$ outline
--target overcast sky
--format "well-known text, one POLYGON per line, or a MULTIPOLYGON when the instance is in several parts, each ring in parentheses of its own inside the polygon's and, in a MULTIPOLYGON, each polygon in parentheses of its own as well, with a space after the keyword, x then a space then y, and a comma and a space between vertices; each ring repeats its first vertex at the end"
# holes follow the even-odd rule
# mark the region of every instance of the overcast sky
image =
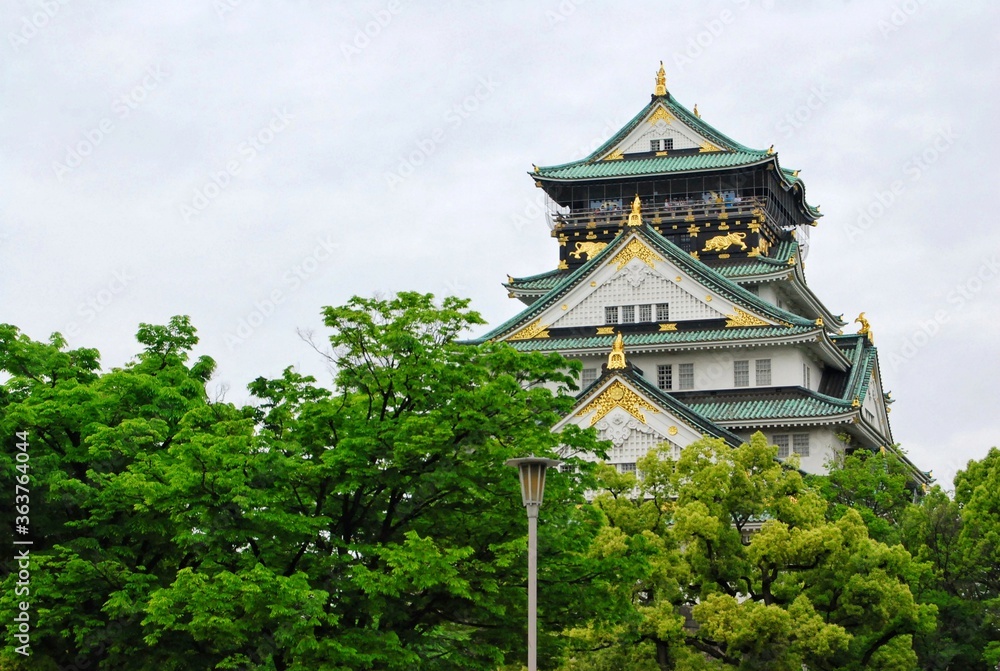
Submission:
POLYGON ((121 365, 137 352, 136 325, 190 314, 202 337, 198 350, 220 363, 212 388, 229 386, 228 399, 243 402, 247 381, 295 365, 326 380, 324 362, 296 335, 297 328, 322 332, 320 309, 358 295, 410 290, 466 296, 493 326, 519 311, 500 284, 506 278, 551 270, 558 260, 529 168, 575 160, 596 147, 648 103, 659 59, 664 61, 669 91, 688 107, 697 103, 704 120, 743 144, 763 149, 774 143, 782 166, 801 169, 808 197, 825 215, 812 237, 806 272, 811 286, 833 311, 851 319, 865 310, 878 345, 885 385, 896 400, 891 417, 895 437, 916 463, 949 487, 955 471, 1000 443, 998 327, 1000 323, 1000 227, 992 216, 996 186, 1000 5, 995 2, 726 0, 717 2, 476 1, 264 2, 259 0, 175 1, 167 3, 8 0, 3 3, 0 264, 0 321, 14 323, 36 340, 60 330, 74 346, 98 347, 106 367, 121 365))

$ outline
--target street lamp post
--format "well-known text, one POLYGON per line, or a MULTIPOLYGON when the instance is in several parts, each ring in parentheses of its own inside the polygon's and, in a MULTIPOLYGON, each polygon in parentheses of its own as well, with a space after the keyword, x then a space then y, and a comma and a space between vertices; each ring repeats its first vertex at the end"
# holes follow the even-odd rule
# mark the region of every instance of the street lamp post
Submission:
POLYGON ((531 457, 507 460, 506 465, 517 468, 519 472, 523 503, 527 511, 528 521, 528 671, 537 671, 537 665, 537 522, 538 510, 542 503, 544 491, 546 469, 558 466, 561 462, 556 460, 531 456, 531 457))

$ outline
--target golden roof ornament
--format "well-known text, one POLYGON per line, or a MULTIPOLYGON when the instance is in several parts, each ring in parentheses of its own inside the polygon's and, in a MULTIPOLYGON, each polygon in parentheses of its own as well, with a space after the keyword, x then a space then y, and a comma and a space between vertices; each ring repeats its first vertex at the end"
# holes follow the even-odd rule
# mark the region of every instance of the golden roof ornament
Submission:
POLYGON ((868 321, 865 317, 865 312, 861 312, 857 318, 854 321, 862 326, 857 333, 859 335, 863 335, 867 336, 870 342, 873 342, 873 337, 870 329, 870 325, 868 321))
POLYGON ((696 103, 693 108, 693 114, 699 119, 701 119, 701 115, 698 109, 698 105, 696 103))
POLYGON ((627 225, 634 227, 642 225, 641 208, 641 201, 639 196, 637 193, 631 205, 631 211, 628 218, 627 225))
POLYGON ((654 94, 656 96, 663 96, 667 94, 665 79, 665 70, 661 59, 659 69, 656 76, 656 84, 654 94))
POLYGON ((626 363, 624 346, 622 333, 618 332, 612 346, 612 350, 609 355, 607 366, 607 370, 616 370, 626 368, 626 363))
POLYGON ((773 155, 775 152, 773 143, 768 149, 767 151, 767 155, 773 155))
POLYGON ((532 163, 533 171, 534 173, 538 173, 540 172, 540 168, 536 165, 532 163))

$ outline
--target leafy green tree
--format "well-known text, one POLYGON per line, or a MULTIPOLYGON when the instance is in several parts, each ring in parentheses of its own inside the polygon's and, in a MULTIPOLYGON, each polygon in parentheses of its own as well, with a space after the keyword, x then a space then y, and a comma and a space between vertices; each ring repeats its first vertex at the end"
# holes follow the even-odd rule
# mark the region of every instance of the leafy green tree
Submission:
MULTIPOLYGON (((456 340, 465 329, 482 321, 463 301, 403 292, 390 299, 358 299, 324 312, 336 374, 332 390, 288 368, 279 379, 258 379, 250 386, 258 404, 246 407, 210 400, 204 389, 215 365, 210 358, 189 359, 198 337, 186 318, 177 317, 164 326, 142 325, 137 336, 145 350, 129 365, 101 373, 95 350, 68 350, 60 337, 38 344, 9 326, 0 327, 0 367, 9 377, 0 388, 0 438, 9 446, 18 431, 27 431, 32 445, 32 501, 39 542, 32 550, 32 658, 15 654, 9 635, 0 660, 10 668, 171 669, 494 669, 522 658, 524 643, 526 521, 514 472, 501 465, 509 456, 564 454, 580 470, 550 477, 540 528, 542 632, 621 611, 609 589, 622 564, 617 557, 590 551, 602 523, 599 512, 583 504, 582 491, 593 486, 587 465, 571 455, 578 451, 600 451, 592 432, 549 430, 571 407, 575 369, 558 355, 522 354, 503 344, 467 345, 456 340)), ((12 586, 17 577, 7 565, 0 607, 8 623, 16 607, 12 586)), ((551 667, 561 642, 549 633, 541 641, 551 667)), ((4 468, 12 472, 11 452, 4 450, 4 468)))
POLYGON ((829 519, 838 520, 850 509, 855 510, 865 522, 872 537, 890 545, 900 542, 899 530, 903 515, 915 499, 908 468, 893 451, 873 452, 857 450, 844 456, 839 462, 832 464, 828 474, 808 476, 807 480, 830 504, 827 513, 829 519))
POLYGON ((1000 553, 997 549, 1000 538, 1000 499, 997 494, 1000 483, 1000 450, 994 448, 981 460, 973 460, 956 475, 954 499, 936 486, 906 512, 902 526, 902 539, 907 548, 928 567, 919 583, 917 594, 922 601, 936 605, 940 613, 938 630, 917 638, 923 668, 934 671, 959 668, 974 671, 992 671, 1000 661, 1000 573, 997 568, 1000 553))
POLYGON ((826 519, 828 504, 795 470, 775 461, 777 450, 756 433, 749 443, 734 450, 719 440, 704 439, 686 448, 676 460, 667 448, 652 452, 638 463, 641 478, 607 469, 600 474, 603 490, 593 501, 609 522, 598 538, 605 551, 629 557, 638 576, 613 585, 618 598, 632 604, 632 615, 611 625, 594 624, 570 632, 578 644, 565 670, 670 669, 888 669, 916 669, 912 635, 934 628, 934 607, 916 603, 906 582, 916 569, 910 555, 900 546, 891 547, 871 538, 859 513, 847 509, 836 522, 826 519))

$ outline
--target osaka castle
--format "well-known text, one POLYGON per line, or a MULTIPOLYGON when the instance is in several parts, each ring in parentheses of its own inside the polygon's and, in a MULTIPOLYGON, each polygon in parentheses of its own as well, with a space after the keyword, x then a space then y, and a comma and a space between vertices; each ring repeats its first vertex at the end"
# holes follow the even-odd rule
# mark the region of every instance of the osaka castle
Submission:
MULTIPOLYGON (((732 140, 675 99, 667 89, 662 63, 649 104, 586 159, 535 169, 529 174, 550 200, 555 268, 529 277, 509 278, 504 287, 527 307, 478 340, 504 341, 520 351, 555 352, 582 362, 581 389, 574 409, 556 428, 572 423, 596 429, 600 438, 611 442, 608 462, 627 473, 652 448, 665 443, 678 451, 706 434, 736 446, 759 430, 777 447, 779 459, 797 453, 803 471, 821 474, 837 456, 856 450, 895 450, 888 416, 891 397, 884 392, 874 339, 862 312, 856 334, 843 332, 849 323, 826 306, 808 284, 803 270, 809 232, 821 216, 818 208, 809 203, 798 171, 782 167, 774 149, 755 150, 732 140)), ((917 487, 932 479, 901 455, 917 487)))

